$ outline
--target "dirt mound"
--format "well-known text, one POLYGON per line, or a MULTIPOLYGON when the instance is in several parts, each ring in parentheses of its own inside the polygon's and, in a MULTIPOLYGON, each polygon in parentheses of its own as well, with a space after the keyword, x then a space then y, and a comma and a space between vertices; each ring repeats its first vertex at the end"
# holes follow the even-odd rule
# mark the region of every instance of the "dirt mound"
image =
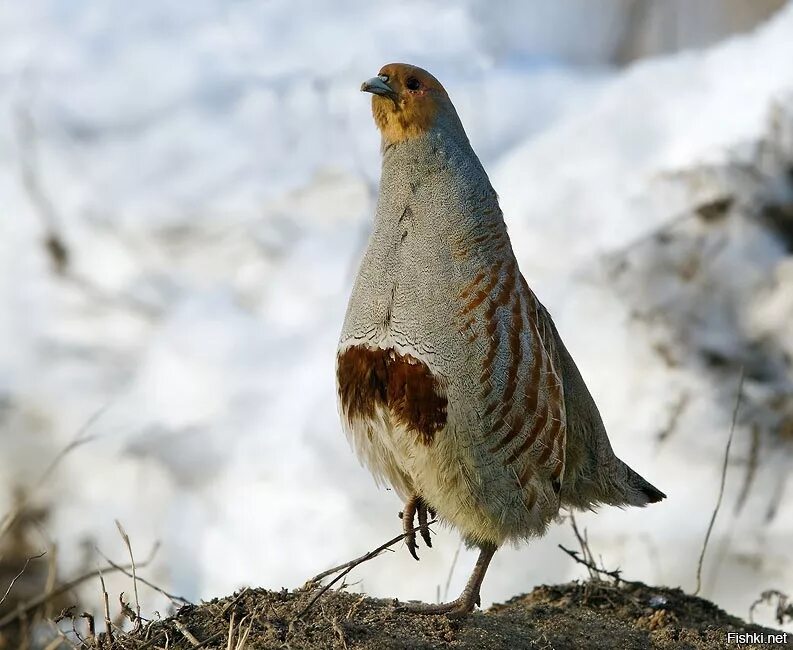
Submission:
MULTIPOLYGON (((296 619, 317 592, 311 589, 274 592, 261 589, 245 589, 230 597, 181 608, 173 617, 148 624, 135 632, 119 635, 109 644, 107 638, 94 641, 103 648, 134 649, 165 647, 175 650, 201 647, 323 649, 477 649, 625 649, 666 648, 719 649, 727 648, 727 632, 766 634, 781 634, 731 617, 708 601, 687 595, 678 589, 651 587, 638 583, 616 586, 603 581, 539 587, 533 591, 460 620, 439 616, 423 616, 397 611, 393 602, 339 591, 325 593, 300 620, 296 619)), ((761 646, 765 647, 792 647, 793 643, 761 646)), ((761 647, 748 644, 740 648, 761 647)))

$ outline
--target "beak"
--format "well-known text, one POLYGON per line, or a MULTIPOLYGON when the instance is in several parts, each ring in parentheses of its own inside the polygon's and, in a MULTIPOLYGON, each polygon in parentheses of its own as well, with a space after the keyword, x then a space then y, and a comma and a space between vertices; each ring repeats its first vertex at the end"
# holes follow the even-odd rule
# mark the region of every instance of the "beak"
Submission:
POLYGON ((395 94, 391 87, 386 83, 387 78, 381 75, 372 78, 362 83, 360 90, 363 92, 369 92, 376 95, 381 95, 393 97, 395 94))

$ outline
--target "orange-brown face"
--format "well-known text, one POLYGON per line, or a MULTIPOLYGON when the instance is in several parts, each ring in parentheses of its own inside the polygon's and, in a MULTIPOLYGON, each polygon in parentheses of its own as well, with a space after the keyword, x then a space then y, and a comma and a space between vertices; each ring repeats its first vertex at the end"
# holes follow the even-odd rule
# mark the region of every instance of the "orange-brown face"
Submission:
POLYGON ((373 93, 372 106, 374 119, 384 138, 389 143, 396 143, 421 134, 431 127, 439 110, 448 99, 447 93, 438 80, 425 70, 408 64, 394 63, 384 66, 376 76, 362 84, 361 91, 373 93))

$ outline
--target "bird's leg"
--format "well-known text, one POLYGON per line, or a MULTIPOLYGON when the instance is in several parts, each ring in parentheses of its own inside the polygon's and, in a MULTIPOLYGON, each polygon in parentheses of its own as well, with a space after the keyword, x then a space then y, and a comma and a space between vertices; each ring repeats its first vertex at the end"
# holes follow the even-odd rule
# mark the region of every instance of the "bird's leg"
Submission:
POLYGON ((461 595, 451 602, 438 604, 414 603, 408 603, 398 606, 398 610, 424 614, 446 614, 450 616, 463 616, 473 611, 476 605, 480 605, 480 588, 490 562, 497 548, 494 544, 485 544, 480 547, 480 553, 473 571, 461 595))
POLYGON ((413 557, 418 561, 415 529, 415 521, 416 515, 418 515, 419 529, 422 537, 428 547, 432 546, 428 524, 428 510, 434 515, 434 511, 428 508, 422 497, 415 495, 406 502, 404 509, 400 514, 403 524, 403 530, 407 547, 413 557))

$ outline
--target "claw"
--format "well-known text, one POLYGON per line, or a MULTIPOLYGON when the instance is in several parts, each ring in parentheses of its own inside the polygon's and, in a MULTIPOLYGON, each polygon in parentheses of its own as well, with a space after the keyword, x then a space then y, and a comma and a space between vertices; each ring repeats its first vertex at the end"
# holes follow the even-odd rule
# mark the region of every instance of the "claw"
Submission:
POLYGON ((418 561, 416 538, 413 524, 419 500, 419 496, 413 496, 405 505, 404 511, 401 514, 406 545, 411 555, 418 561))
POLYGON ((427 547, 432 547, 432 544, 430 535, 430 531, 427 524, 428 522, 428 509, 424 501, 420 499, 417 508, 418 518, 420 529, 420 533, 427 547))
POLYGON ((428 524, 428 512, 434 519, 435 515, 435 511, 428 507, 422 497, 415 495, 406 502, 403 512, 399 513, 403 523, 403 531, 405 535, 405 541, 409 551, 414 558, 418 561, 416 537, 414 527, 414 522, 417 514, 419 531, 427 547, 432 547, 430 531, 428 524))

